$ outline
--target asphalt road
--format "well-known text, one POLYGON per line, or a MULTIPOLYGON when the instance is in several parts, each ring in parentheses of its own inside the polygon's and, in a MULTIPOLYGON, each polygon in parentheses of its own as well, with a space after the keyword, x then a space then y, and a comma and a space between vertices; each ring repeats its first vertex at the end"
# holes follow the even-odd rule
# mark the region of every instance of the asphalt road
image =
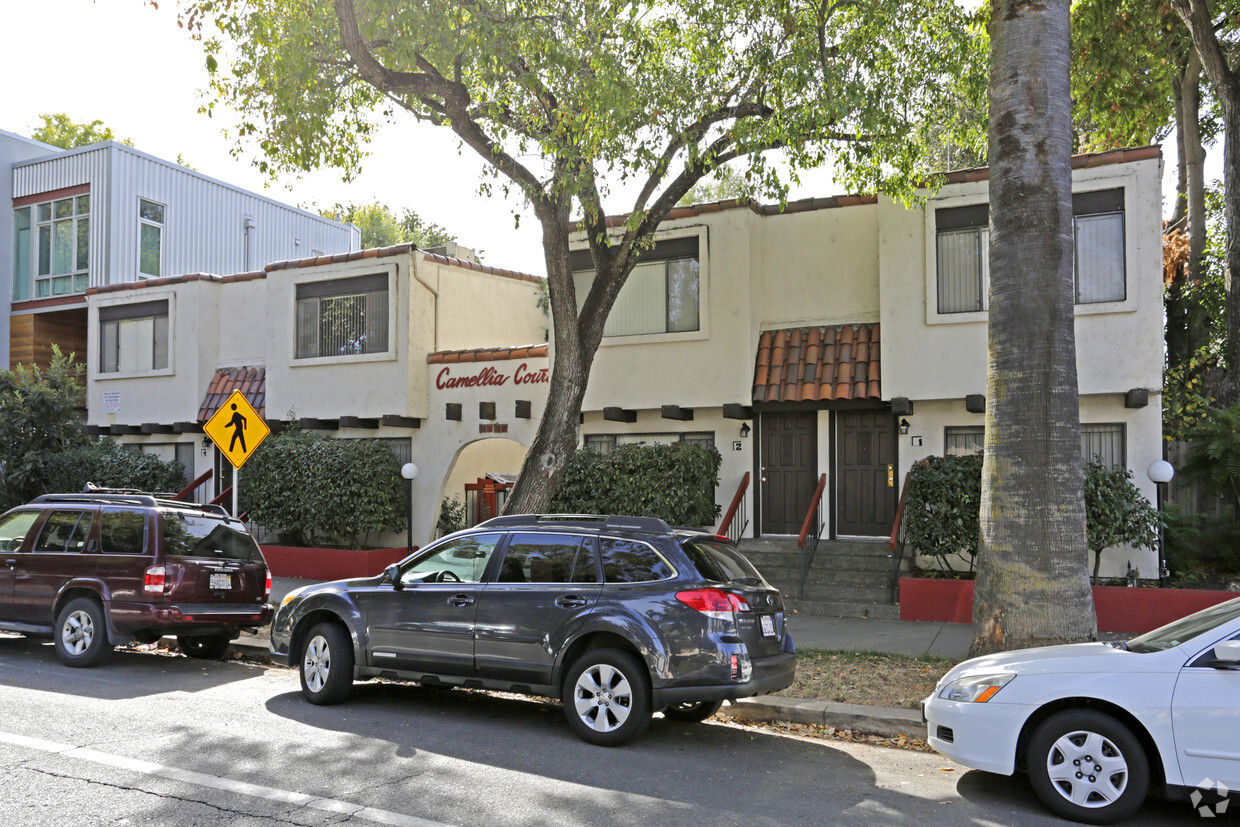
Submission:
MULTIPOLYGON (((936 755, 849 743, 797 738, 732 725, 680 724, 657 717, 645 736, 623 748, 590 747, 572 735, 556 703, 387 683, 358 684, 344 706, 316 707, 302 701, 294 671, 236 662, 206 662, 151 652, 120 651, 100 669, 76 670, 61 666, 49 645, 0 633, 0 825, 289 825, 350 824, 433 825, 649 825, 702 822, 718 825, 1063 825, 1042 809, 1024 782, 965 770, 936 755)), ((1152 802, 1136 820, 1142 824, 1197 824, 1198 818, 1186 803, 1152 802)))

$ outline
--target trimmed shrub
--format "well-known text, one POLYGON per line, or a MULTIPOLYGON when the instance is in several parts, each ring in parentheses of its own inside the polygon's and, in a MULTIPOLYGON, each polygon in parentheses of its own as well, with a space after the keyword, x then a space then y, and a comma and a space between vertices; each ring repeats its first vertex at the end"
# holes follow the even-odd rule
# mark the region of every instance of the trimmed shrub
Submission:
POLYGON ((175 493, 185 486, 185 471, 180 462, 162 460, 158 456, 123 447, 107 439, 68 448, 47 456, 44 461, 46 492, 51 493, 80 493, 88 482, 103 488, 126 488, 155 493, 175 493))
POLYGON ((1093 580, 1097 582, 1102 551, 1113 546, 1128 545, 1137 548, 1156 548, 1159 527, 1163 521, 1158 512, 1133 484, 1131 472, 1127 468, 1109 465, 1096 458, 1085 464, 1084 473, 1087 546, 1094 555, 1093 580))
POLYGON ((552 511, 563 513, 615 514, 661 518, 673 525, 698 527, 713 525, 721 511, 714 498, 721 458, 718 450, 686 443, 621 445, 605 453, 587 449, 575 451, 565 477, 551 503, 552 511))
POLYGON ((265 528, 283 534, 291 544, 309 546, 332 544, 358 549, 368 542, 371 534, 398 531, 404 527, 406 515, 406 485, 400 474, 400 463, 383 442, 372 440, 333 439, 292 427, 265 440, 247 463, 241 476, 240 509, 265 528))
POLYGON ((943 571, 952 570, 950 558, 954 556, 968 565, 969 572, 974 569, 979 537, 982 455, 977 453, 964 456, 930 456, 914 463, 909 479, 902 524, 906 543, 920 554, 933 557, 943 571))

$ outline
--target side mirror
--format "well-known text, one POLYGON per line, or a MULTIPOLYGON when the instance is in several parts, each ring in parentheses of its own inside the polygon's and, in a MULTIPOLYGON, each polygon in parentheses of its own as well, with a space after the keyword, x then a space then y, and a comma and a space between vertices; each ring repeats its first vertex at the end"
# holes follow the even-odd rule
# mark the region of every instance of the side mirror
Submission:
POLYGON ((1216 644, 1214 648, 1214 653, 1216 662, 1221 662, 1220 665, 1228 665, 1234 668, 1240 667, 1240 640, 1228 640, 1216 644))
POLYGON ((395 590, 401 590, 403 587, 400 580, 400 568, 398 564, 393 564, 385 568, 384 573, 389 582, 392 584, 395 590))

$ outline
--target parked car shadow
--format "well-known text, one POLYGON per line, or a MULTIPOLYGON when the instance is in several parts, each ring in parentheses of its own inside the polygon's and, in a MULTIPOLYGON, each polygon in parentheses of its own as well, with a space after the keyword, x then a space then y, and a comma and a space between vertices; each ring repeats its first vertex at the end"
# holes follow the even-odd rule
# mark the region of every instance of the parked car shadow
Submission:
POLYGON ((0 672, 9 686, 103 699, 134 698, 171 691, 196 692, 252 677, 263 668, 235 661, 204 661, 170 653, 118 648, 104 664, 90 668, 73 668, 63 665, 56 656, 53 643, 49 640, 0 633, 0 672))

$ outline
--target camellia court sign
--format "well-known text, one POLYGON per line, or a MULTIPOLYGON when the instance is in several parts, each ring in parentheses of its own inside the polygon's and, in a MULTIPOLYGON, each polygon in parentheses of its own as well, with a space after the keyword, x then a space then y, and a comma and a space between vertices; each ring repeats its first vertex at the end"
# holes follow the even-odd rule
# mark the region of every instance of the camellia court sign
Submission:
POLYGON ((532 367, 526 362, 521 362, 514 367, 499 369, 489 366, 468 374, 459 373, 453 376, 453 366, 446 366, 436 375, 435 386, 439 390, 463 388, 486 387, 503 387, 509 385, 533 385, 549 383, 549 367, 532 367))

